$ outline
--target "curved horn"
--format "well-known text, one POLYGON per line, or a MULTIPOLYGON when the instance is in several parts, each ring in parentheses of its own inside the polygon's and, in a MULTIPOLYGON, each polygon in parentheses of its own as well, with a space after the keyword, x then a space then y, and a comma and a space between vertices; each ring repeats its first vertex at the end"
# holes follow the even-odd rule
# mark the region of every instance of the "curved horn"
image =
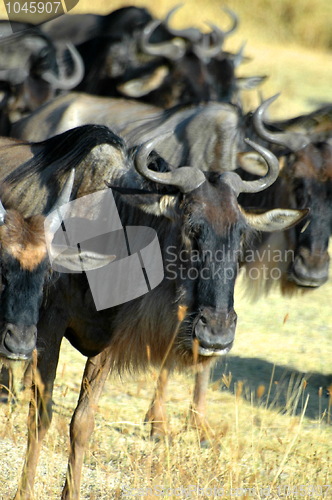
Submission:
POLYGON ((234 12, 227 8, 222 9, 232 18, 233 22, 232 26, 228 31, 224 31, 212 23, 208 22, 206 23, 213 29, 209 35, 210 39, 210 45, 206 46, 204 43, 204 36, 198 29, 192 28, 187 28, 179 30, 175 30, 169 26, 169 21, 171 17, 177 10, 183 6, 183 2, 172 8, 168 13, 163 23, 171 34, 176 37, 184 38, 197 45, 194 46, 194 51, 198 57, 204 58, 213 57, 220 53, 221 48, 224 42, 225 38, 235 31, 238 25, 238 18, 234 12))
POLYGON ((224 36, 224 37, 228 36, 234 32, 237 28, 239 23, 239 19, 237 15, 230 9, 226 7, 222 7, 224 8, 222 9, 225 13, 229 15, 229 16, 233 22, 232 26, 231 27, 228 31, 223 32, 224 36))
POLYGON ((185 166, 177 169, 171 172, 156 172, 149 169, 147 164, 149 155, 158 142, 163 138, 171 134, 168 133, 148 141, 139 147, 135 157, 135 168, 143 177, 151 181, 161 184, 175 186, 183 193, 189 193, 197 188, 206 181, 206 179, 202 171, 194 167, 185 166))
POLYGON ((0 226, 4 225, 5 221, 6 211, 1 202, 0 200, 0 226))
POLYGON ((264 125, 264 116, 268 107, 271 103, 275 101, 279 94, 276 94, 265 101, 258 107, 253 116, 253 125, 256 132, 262 139, 271 143, 283 146, 289 149, 290 151, 295 152, 300 150, 307 146, 310 142, 309 138, 302 134, 293 132, 272 132, 266 129, 264 125))
POLYGON ((55 210, 59 208, 63 205, 69 202, 70 199, 73 186, 75 177, 75 169, 72 169, 67 180, 66 181, 64 185, 56 202, 50 211, 51 211, 55 210))
POLYGON ((184 40, 180 39, 177 39, 165 42, 157 43, 150 43, 149 40, 153 32, 163 21, 157 20, 153 20, 146 25, 142 33, 140 42, 141 44, 141 50, 145 53, 149 55, 165 57, 171 60, 176 60, 182 58, 185 53, 186 48, 184 40))
POLYGON ((245 139, 245 142, 262 156, 268 165, 268 170, 265 176, 260 179, 252 181, 244 181, 239 175, 234 172, 225 172, 219 177, 236 192, 237 196, 241 193, 255 193, 264 190, 274 183, 279 174, 279 164, 275 155, 267 149, 259 145, 248 139, 245 139))
POLYGON ((206 24, 213 30, 209 34, 201 35, 201 42, 194 45, 193 50, 199 58, 211 58, 216 56, 220 54, 223 43, 225 38, 225 34, 222 30, 212 23, 208 22, 206 24), (209 37, 209 45, 206 44, 207 37, 209 37))
POLYGON ((48 213, 54 212, 54 216, 53 214, 49 226, 49 231, 54 234, 57 230, 61 224, 62 218, 58 211, 59 208, 69 202, 74 182, 75 174, 75 169, 72 169, 69 176, 64 185, 57 200, 48 213))
POLYGON ((193 43, 199 42, 201 38, 201 33, 198 29, 194 28, 186 28, 178 30, 174 29, 169 26, 169 21, 172 16, 179 8, 183 7, 183 3, 178 4, 169 11, 164 20, 163 23, 170 34, 174 36, 174 37, 178 37, 186 39, 193 43))
POLYGON ((232 58, 234 66, 236 69, 244 60, 244 53, 245 47, 247 42, 245 40, 240 47, 240 48, 236 54, 234 54, 232 58))
POLYGON ((52 71, 46 71, 42 74, 42 78, 56 88, 63 90, 69 90, 77 86, 81 81, 84 75, 84 64, 82 59, 79 53, 76 49, 71 43, 67 43, 65 48, 69 51, 72 61, 73 70, 71 76, 66 76, 63 67, 63 63, 59 64, 60 72, 59 78, 52 71))

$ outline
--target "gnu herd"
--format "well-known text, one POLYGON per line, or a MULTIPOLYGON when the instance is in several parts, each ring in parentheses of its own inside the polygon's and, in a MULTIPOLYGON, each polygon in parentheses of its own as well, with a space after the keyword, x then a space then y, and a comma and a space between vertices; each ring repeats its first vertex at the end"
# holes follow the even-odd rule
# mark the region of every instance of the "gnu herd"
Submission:
MULTIPOLYGON (((332 224, 332 104, 305 115, 278 121, 268 120, 268 108, 277 96, 270 97, 253 110, 244 110, 241 91, 260 87, 266 76, 238 77, 238 67, 246 58, 244 45, 235 54, 224 50, 224 41, 239 27, 238 15, 226 8, 224 14, 230 25, 226 32, 211 22, 204 32, 193 26, 180 30, 172 29, 172 19, 179 7, 174 8, 162 19, 155 18, 146 8, 124 7, 104 15, 86 14, 64 15, 38 25, 6 20, 0 21, 0 290, 0 354, 10 368, 13 363, 36 361, 38 377, 32 379, 32 399, 29 412, 27 452, 15 499, 33 499, 34 479, 42 442, 52 420, 52 395, 62 339, 66 338, 87 359, 80 396, 70 424, 70 456, 62 499, 74 500, 80 497, 80 480, 84 451, 94 428, 94 412, 108 373, 147 370, 150 365, 162 368, 153 400, 145 415, 155 439, 168 433, 165 405, 167 379, 173 370, 196 367, 194 395, 189 419, 204 441, 206 391, 213 362, 231 350, 235 338, 237 319, 234 289, 238 275, 256 270, 256 297, 276 285, 284 295, 318 288, 328 281, 329 263, 328 245, 332 224), (87 273, 100 270, 101 281, 105 270, 136 254, 142 260, 143 250, 127 244, 131 227, 149 227, 156 233, 162 264, 159 281, 152 286, 148 266, 142 267, 149 287, 138 296, 110 308, 97 310, 87 273), (70 202, 111 190, 115 204, 108 217, 119 217, 121 228, 106 239, 101 249, 70 243, 63 223, 81 224, 85 217, 70 217, 70 202), (278 262, 247 257, 266 255, 269 247, 288 255, 278 262), (57 266, 52 265, 55 249, 57 266), (268 272, 277 265, 277 274, 268 272)), ((116 292, 122 284, 117 278, 101 285, 101 293, 116 292)), ((98 203, 91 207, 97 221, 102 211, 98 203)))

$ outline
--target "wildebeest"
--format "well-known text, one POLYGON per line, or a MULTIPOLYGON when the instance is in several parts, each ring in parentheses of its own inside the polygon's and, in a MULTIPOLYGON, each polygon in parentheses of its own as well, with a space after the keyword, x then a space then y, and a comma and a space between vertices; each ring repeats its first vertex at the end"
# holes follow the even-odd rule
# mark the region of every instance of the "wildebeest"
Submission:
POLYGON ((332 134, 332 104, 326 104, 318 108, 311 112, 294 117, 282 120, 274 121, 274 125, 285 131, 290 131, 313 135, 326 132, 332 134))
POLYGON ((68 42, 73 43, 79 52, 84 62, 85 73, 79 89, 94 94, 108 93, 110 95, 114 93, 112 79, 122 75, 129 68, 136 67, 138 63, 138 56, 137 52, 139 44, 138 38, 145 25, 153 19, 147 9, 130 6, 111 11, 108 15, 82 14, 63 16, 43 24, 41 28, 54 42, 68 42))
MULTIPOLYGON (((269 124, 274 131, 269 130, 264 124, 263 118, 267 108, 276 97, 272 97, 262 104, 252 117, 248 116, 250 127, 263 143, 278 149, 283 166, 277 181, 266 190, 256 194, 241 194, 239 200, 243 206, 261 210, 271 209, 276 206, 291 207, 295 209, 308 208, 309 214, 305 223, 284 231, 273 233, 259 233, 252 238, 251 245, 243 254, 242 271, 248 279, 248 294, 257 299, 260 293, 269 291, 272 286, 280 286, 282 294, 292 294, 300 291, 317 288, 328 280, 329 264, 328 243, 331 235, 332 221, 331 191, 332 185, 332 143, 328 140, 317 140, 315 135, 278 131, 279 122, 269 124)), ((206 393, 209 377, 209 367, 206 365, 203 371, 197 373, 194 392, 193 411, 190 416, 195 425, 202 431, 201 436, 204 441, 206 424, 204 420, 206 393)), ((146 418, 152 420, 152 434, 160 434, 165 426, 163 405, 165 400, 167 378, 165 371, 158 380, 156 394, 146 418)), ((242 171, 242 176, 248 179, 256 178, 242 171)), ((152 124, 148 124, 149 129, 153 130, 152 124)), ((220 168, 216 162, 216 169, 220 168)))
POLYGON ((158 43, 152 43, 152 37, 155 31, 161 25, 161 21, 156 20, 150 22, 143 30, 141 42, 141 48, 142 52, 156 58, 153 62, 155 68, 148 79, 141 70, 134 76, 118 85, 120 94, 141 99, 152 104, 167 108, 180 104, 197 103, 211 100, 229 102, 237 95, 239 90, 254 88, 266 77, 257 77, 236 79, 235 71, 236 67, 241 61, 243 48, 237 55, 232 55, 223 51, 222 47, 225 36, 231 33, 233 29, 226 33, 212 25, 213 29, 209 35, 205 35, 194 29, 189 29, 175 32, 176 38, 158 43))
POLYGON ((135 98, 166 108, 182 103, 215 99, 224 101, 231 100, 242 88, 254 88, 266 77, 237 78, 235 74, 236 67, 243 59, 243 48, 235 55, 222 51, 223 40, 237 27, 237 19, 231 11, 227 11, 233 19, 233 25, 226 33, 212 24, 210 33, 204 33, 194 28, 175 30, 170 28, 169 19, 176 9, 172 9, 164 21, 154 19, 146 9, 131 6, 116 10, 105 16, 89 15, 64 16, 45 24, 42 28, 53 40, 68 40, 75 44, 84 61, 85 75, 77 90, 104 96, 135 98))
MULTIPOLYGON (((328 247, 332 229, 332 143, 329 131, 330 123, 330 107, 325 107, 310 113, 289 120, 270 122, 269 130, 264 124, 263 116, 274 98, 269 98, 258 110, 254 118, 255 129, 261 139, 271 146, 281 147, 283 167, 276 182, 261 193, 240 195, 239 199, 242 206, 265 210, 276 206, 291 207, 295 209, 308 208, 309 212, 305 222, 287 230, 274 233, 260 233, 253 238, 250 246, 243 255, 242 269, 248 289, 248 295, 257 300, 262 293, 268 293, 273 287, 279 287, 282 295, 291 295, 320 287, 328 281, 330 259, 328 247)), ((192 419, 193 423, 201 429, 204 441, 206 424, 204 420, 207 388, 209 380, 210 369, 207 365, 203 370, 196 375, 192 419)), ((158 382, 158 390, 151 407, 162 408, 164 403, 167 382, 167 378, 164 373, 158 382)), ((252 179, 256 178, 242 171, 243 178, 252 179)), ((163 428, 159 424, 153 432, 160 433, 163 428)), ((147 418, 157 419, 151 411, 147 418)), ((161 410, 157 416, 161 420, 161 410)))
POLYGON ((157 114, 161 113, 161 108, 133 100, 102 97, 76 92, 71 93, 57 97, 38 109, 27 117, 18 121, 11 127, 11 136, 18 138, 31 141, 41 141, 75 127, 87 124, 95 124, 107 126, 116 132, 122 134, 125 128, 131 124, 132 127, 138 126, 143 123, 145 119, 149 120, 157 114))
POLYGON ((330 258, 328 252, 328 245, 332 229, 332 206, 331 202, 332 186, 332 141, 327 138, 320 140, 317 136, 315 131, 313 135, 296 132, 271 131, 264 125, 264 121, 259 119, 259 115, 263 116, 267 107, 271 102, 270 98, 259 109, 256 116, 256 129, 260 137, 269 144, 276 144, 286 149, 283 158, 283 167, 275 184, 259 196, 245 195, 242 199, 243 206, 248 206, 267 209, 275 204, 299 209, 305 207, 310 210, 306 223, 288 231, 276 234, 272 238, 268 235, 263 236, 252 254, 245 264, 248 274, 252 266, 266 275, 265 279, 257 279, 257 293, 259 290, 267 292, 275 284, 280 285, 282 293, 293 293, 300 290, 316 288, 324 284, 328 278, 330 258), (290 250, 278 263, 269 252, 270 259, 261 257, 268 254, 268 248, 273 252, 279 249, 283 251, 290 250), (271 277, 271 268, 279 269, 279 280, 271 277))
MULTIPOLYGON (((244 137, 253 135, 252 124, 247 125, 241 110, 237 105, 212 101, 206 103, 176 106, 168 110, 163 110, 154 106, 132 100, 98 97, 83 93, 73 93, 57 98, 43 106, 28 117, 15 123, 11 131, 12 136, 27 140, 39 141, 79 125, 91 123, 106 125, 125 138, 128 144, 132 146, 146 141, 153 137, 163 137, 158 146, 158 153, 171 165, 189 164, 202 170, 218 172, 237 169, 237 154, 247 149, 243 141, 244 137), (171 134, 166 134, 170 130, 175 131, 171 134)), ((243 161, 239 156, 238 161, 243 161)))
POLYGON ((68 90, 76 86, 82 78, 84 72, 83 63, 77 51, 72 44, 60 44, 56 45, 43 33, 38 28, 31 25, 23 25, 23 30, 12 33, 11 24, 7 21, 0 21, 0 89, 7 96, 2 108, 9 116, 11 122, 26 113, 35 109, 55 95, 57 90, 68 90))
MULTIPOLYGON (((9 194, 4 202, 6 209, 0 202, 1 282, 0 325, 0 356, 13 360, 29 360, 36 345, 37 337, 37 324, 43 291, 50 271, 50 266, 46 247, 44 223, 45 217, 38 215, 26 217, 19 211, 12 207, 9 194)), ((71 270, 77 270, 81 268, 77 259, 77 250, 64 247, 64 251, 58 261, 59 265, 71 270)), ((69 201, 73 179, 71 174, 52 210, 53 211, 69 201)), ((93 266, 97 266, 95 255, 90 253, 82 256, 88 266, 92 264, 93 258, 93 266)), ((57 214, 50 225, 55 233, 59 226, 57 214)), ((108 261, 105 256, 101 265, 108 261)))
POLYGON ((278 176, 278 161, 268 150, 249 142, 269 165, 267 176, 252 182, 245 182, 234 172, 220 174, 205 172, 193 167, 182 167, 170 172, 162 160, 152 153, 157 141, 149 141, 132 152, 127 150, 124 143, 106 128, 91 125, 70 131, 40 144, 10 144, 23 158, 25 153, 28 159, 5 178, 19 207, 24 207, 24 193, 33 199, 32 210, 42 211, 39 202, 46 211, 57 191, 57 183, 75 166, 75 180, 72 194, 74 198, 101 188, 101 181, 106 180, 112 186, 122 226, 148 226, 157 232, 164 263, 164 278, 159 285, 140 297, 113 308, 96 311, 86 276, 82 274, 64 274, 59 277, 55 287, 48 287, 46 299, 41 307, 37 338, 39 374, 42 384, 37 387, 37 404, 30 405, 28 450, 18 494, 21 499, 32 495, 35 470, 42 440, 51 422, 51 402, 53 385, 61 341, 64 335, 82 353, 88 357, 80 398, 71 423, 71 450, 66 483, 63 498, 79 498, 80 473, 85 445, 93 429, 94 408, 109 370, 144 369, 150 363, 168 368, 180 368, 195 363, 199 364, 229 351, 233 344, 236 322, 233 300, 233 292, 239 257, 247 233, 255 229, 276 230, 286 227, 302 219, 307 211, 274 210, 259 214, 245 212, 237 203, 238 194, 243 191, 252 192, 266 188, 278 176), (52 164, 44 164, 46 151, 53 160, 52 164), (90 145, 96 140, 97 147, 92 150, 87 145, 88 140, 90 145), (89 151, 83 163, 81 151, 89 151))
MULTIPOLYGON (((68 201, 72 190, 75 196, 82 196, 103 188, 105 179, 94 175, 93 160, 89 157, 91 150, 106 142, 105 133, 109 143, 114 142, 113 154, 109 154, 98 167, 105 168, 120 164, 125 165, 124 160, 116 149, 119 139, 107 129, 97 127, 97 133, 91 133, 91 127, 83 127, 78 130, 67 132, 61 136, 38 143, 29 144, 9 138, 1 138, 0 143, 1 168, 0 175, 1 182, 4 183, 4 192, 1 209, 1 267, 3 287, 1 305, 2 323, 9 323, 26 315, 25 308, 27 304, 32 317, 36 319, 41 295, 40 286, 35 285, 35 293, 33 297, 34 285, 28 285, 29 273, 39 275, 41 282, 47 267, 47 261, 43 221, 46 215, 68 201), (19 175, 20 170, 19 165, 28 167, 33 158, 38 165, 43 165, 43 179, 35 178, 31 184, 30 175, 27 170, 21 183, 15 183, 15 175, 19 175), (68 154, 70 165, 77 168, 75 180, 71 177, 66 183, 67 173, 60 178, 52 170, 57 163, 65 160, 68 154), (84 190, 78 185, 87 164, 89 167, 90 183, 85 181, 84 190), (52 186, 47 188, 45 184, 49 175, 52 175, 52 186), (13 306, 21 289, 24 300, 17 301, 17 305, 13 306), (26 282, 27 287, 24 291, 20 285, 26 282), (22 313, 18 312, 17 306, 22 308, 22 313), (30 189, 28 195, 27 185, 30 189)), ((74 260, 69 251, 61 255, 70 266, 75 266, 74 260)), ((98 259, 96 254, 86 253, 83 259, 98 259)), ((6 341, 2 335, 1 346, 6 341)), ((7 334, 4 327, 3 335, 7 334)), ((35 326, 36 322, 28 325, 35 326)))
MULTIPOLYGON (((38 215, 26 217, 18 211, 10 207, 10 203, 3 202, 9 207, 5 209, 0 203, 1 278, 1 296, 0 315, 1 319, 0 342, 0 355, 12 359, 29 359, 36 344, 38 314, 42 296, 48 262, 44 231, 44 217, 38 215)), ((58 199, 61 204, 69 201, 71 185, 69 191, 65 187, 65 196, 58 199)))

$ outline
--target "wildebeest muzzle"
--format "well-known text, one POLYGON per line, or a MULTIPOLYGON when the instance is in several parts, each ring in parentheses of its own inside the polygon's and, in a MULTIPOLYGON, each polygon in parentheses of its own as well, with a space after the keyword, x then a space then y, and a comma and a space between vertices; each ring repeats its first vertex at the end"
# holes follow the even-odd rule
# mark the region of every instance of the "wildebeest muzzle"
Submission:
POLYGON ((296 255, 289 271, 289 280, 295 282, 298 286, 315 288, 321 286, 328 280, 329 270, 329 264, 330 258, 327 252, 318 252, 314 253, 303 247, 299 249, 298 253, 296 255))
POLYGON ((37 329, 35 325, 27 326, 22 326, 9 323, 5 323, 1 329, 1 333, 0 356, 13 360, 29 360, 36 345, 37 335, 37 329))
POLYGON ((193 336, 198 342, 198 353, 203 356, 217 356, 225 354, 231 350, 234 341, 237 318, 234 308, 225 313, 219 313, 207 307, 205 307, 196 318, 193 325, 193 336))

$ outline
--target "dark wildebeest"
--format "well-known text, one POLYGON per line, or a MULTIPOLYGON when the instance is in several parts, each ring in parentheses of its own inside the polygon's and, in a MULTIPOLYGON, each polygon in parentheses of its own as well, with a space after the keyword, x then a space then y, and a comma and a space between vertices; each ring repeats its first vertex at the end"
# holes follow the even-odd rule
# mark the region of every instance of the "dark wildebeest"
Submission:
POLYGON ((85 75, 77 90, 104 96, 135 98, 166 108, 183 102, 198 102, 211 99, 227 101, 236 95, 239 90, 256 87, 266 77, 237 78, 234 71, 243 59, 242 48, 236 56, 223 51, 222 47, 225 37, 234 31, 237 25, 237 18, 228 10, 233 20, 232 28, 225 32, 212 25, 212 31, 205 34, 194 28, 174 30, 169 27, 169 20, 175 9, 170 12, 164 21, 154 19, 146 9, 133 7, 124 7, 104 16, 81 15, 73 16, 64 16, 48 23, 42 28, 55 42, 60 37, 75 44, 83 59, 85 66, 85 75), (77 24, 81 24, 78 30, 74 28, 77 24))
MULTIPOLYGON (((45 217, 41 215, 24 216, 26 215, 15 208, 15 204, 11 200, 10 194, 5 192, 2 197, 5 207, 0 201, 0 235, 1 251, 0 255, 1 269, 0 337, 0 357, 4 357, 10 360, 29 360, 37 340, 37 324, 44 288, 49 277, 50 266, 45 237, 44 221, 45 217)), ((73 271, 81 270, 80 262, 77 258, 77 249, 64 248, 58 263, 64 267, 73 271)), ((52 210, 56 213, 56 209, 69 201, 73 179, 71 175, 59 196, 52 210)), ((95 268, 110 261, 106 257, 95 255, 90 252, 84 254, 82 258, 88 266, 95 268)), ((59 221, 56 214, 51 225, 54 232, 59 228, 59 221)))
MULTIPOLYGON (((275 97, 264 102, 252 116, 247 116, 247 132, 256 134, 263 143, 275 148, 278 152, 284 165, 276 182, 262 193, 240 195, 241 205, 248 207, 267 210, 277 206, 290 207, 296 209, 309 208, 310 212, 306 222, 288 230, 275 233, 261 233, 253 238, 252 245, 243 256, 243 271, 250 279, 248 288, 251 294, 257 298, 262 291, 267 292, 274 285, 280 286, 283 294, 316 288, 324 284, 328 279, 329 263, 328 245, 332 227, 332 142, 326 138, 320 141, 318 136, 323 134, 323 123, 319 124, 321 130, 320 135, 315 125, 315 132, 313 136, 292 132, 277 132, 278 122, 270 124, 271 131, 264 126, 263 115, 275 97)), ((209 379, 209 370, 208 367, 196 376, 196 384, 194 392, 194 410, 193 417, 199 427, 204 427, 204 413, 206 389, 209 379)), ((152 404, 152 408, 162 406, 165 396, 167 378, 164 373, 158 382, 157 398, 152 404)), ((142 140, 147 130, 155 130, 156 136, 162 132, 163 122, 158 130, 158 118, 147 122, 146 126, 136 129, 142 140)), ((317 119, 324 122, 325 138, 327 134, 326 127, 326 109, 321 120, 321 111, 317 119)), ((217 161, 211 163, 212 168, 220 171, 220 166, 217 161)), ((242 171, 242 176, 248 179, 254 179, 242 171)), ((236 135, 241 136, 240 129, 235 127, 236 135)), ((147 418, 155 419, 152 410, 147 418)), ((222 153, 230 154, 226 147, 222 153)), ((309 119, 314 120, 311 112, 309 119)), ((301 117, 301 123, 306 118, 301 117)))
POLYGON ((5 94, 6 98, 2 106, 3 113, 7 113, 11 121, 35 109, 52 97, 56 95, 57 90, 69 90, 76 86, 82 78, 84 72, 83 63, 77 51, 72 44, 60 44, 56 45, 43 33, 36 27, 29 25, 23 25, 23 30, 12 33, 11 24, 7 21, 0 21, 0 89, 5 94))
POLYGON ((265 189, 278 176, 278 162, 270 152, 254 143, 250 143, 267 162, 269 167, 266 177, 246 184, 234 171, 222 174, 205 173, 193 167, 183 167, 169 173, 163 161, 154 154, 150 156, 156 141, 151 141, 143 145, 135 152, 127 151, 123 142, 104 127, 84 126, 47 141, 48 152, 53 159, 53 165, 41 164, 37 153, 47 144, 19 145, 12 146, 22 158, 26 150, 27 160, 6 178, 19 207, 25 205, 24 194, 31 193, 33 210, 51 203, 57 188, 57 181, 68 175, 68 169, 75 166, 75 181, 72 193, 74 198, 101 188, 101 180, 105 178, 112 187, 122 226, 147 226, 155 230, 158 237, 164 264, 164 277, 159 285, 140 297, 113 308, 96 311, 86 276, 81 274, 64 274, 59 277, 55 286, 47 289, 47 299, 40 310, 37 343, 39 349, 38 366, 41 383, 37 389, 37 404, 30 405, 28 450, 17 498, 28 498, 32 495, 35 471, 42 440, 50 424, 52 415, 51 406, 52 391, 61 341, 64 335, 82 353, 88 357, 80 398, 71 423, 71 450, 66 483, 63 498, 77 499, 79 495, 81 469, 84 449, 94 426, 94 410, 107 375, 110 369, 145 369, 149 363, 176 368, 203 363, 230 350, 233 344, 236 322, 233 300, 233 294, 239 256, 246 235, 254 229, 277 230, 292 225, 303 218, 305 211, 274 210, 259 214, 245 212, 237 203, 239 192, 265 189), (73 159, 70 147, 75 150, 86 147, 87 138, 96 136, 99 146, 85 158, 85 163, 73 159), (216 258, 221 250, 224 256, 216 258))
POLYGON ((152 21, 144 28, 141 39, 141 49, 143 53, 154 57, 153 63, 155 68, 148 79, 141 68, 129 79, 118 84, 119 94, 137 98, 161 107, 167 108, 180 104, 198 103, 211 100, 229 102, 236 98, 239 90, 255 88, 266 77, 236 78, 235 69, 242 59, 242 47, 237 55, 232 55, 223 51, 222 46, 226 35, 230 34, 235 28, 237 21, 235 21, 232 29, 225 33, 213 26, 213 30, 209 35, 204 35, 194 28, 175 32, 176 38, 158 43, 151 41, 155 31, 159 29, 161 21, 152 21))
POLYGON ((140 64, 137 52, 139 44, 138 39, 145 25, 153 19, 147 9, 130 6, 113 11, 106 15, 82 14, 60 17, 45 23, 40 28, 55 42, 68 42, 73 43, 79 52, 84 62, 85 73, 79 89, 90 93, 99 94, 106 88, 111 96, 113 86, 112 79, 122 75, 129 68, 135 67, 140 64))
MULTIPOLYGON (((268 129, 261 118, 264 114, 268 105, 272 102, 273 97, 260 106, 255 118, 255 125, 258 136, 272 146, 274 144, 284 147, 285 151, 282 159, 283 165, 276 183, 259 196, 244 195, 241 201, 246 206, 267 209, 276 205, 298 209, 307 207, 310 211, 305 223, 293 229, 277 234, 272 237, 265 235, 256 244, 255 250, 247 261, 244 255, 246 271, 249 276, 251 267, 260 268, 265 277, 257 280, 258 289, 266 292, 275 284, 280 285, 282 293, 293 293, 300 290, 316 288, 324 284, 328 279, 330 257, 328 253, 328 245, 332 229, 332 140, 326 137, 320 141, 318 132, 315 127, 313 135, 296 132, 279 132, 268 129), (279 262, 272 258, 261 259, 264 255, 268 256, 267 249, 278 250, 290 250, 279 262), (279 268, 278 279, 270 275, 271 268, 279 268)), ((308 120, 311 120, 314 113, 310 113, 308 120)), ((250 288, 254 289, 252 281, 250 288)))
MULTIPOLYGON (((262 118, 267 108, 275 98, 271 98, 261 105, 254 117, 255 131, 266 144, 283 148, 282 159, 283 167, 276 182, 261 193, 240 195, 239 200, 242 206, 266 210, 277 206, 290 207, 294 209, 309 208, 309 213, 305 222, 285 231, 258 234, 251 240, 251 245, 243 255, 242 269, 248 289, 248 293, 256 300, 263 293, 267 293, 274 287, 278 286, 283 296, 316 289, 328 281, 330 257, 328 250, 329 241, 332 231, 332 143, 330 129, 330 108, 326 107, 293 119, 269 123, 269 129, 265 127, 262 118), (286 133, 277 128, 286 128, 286 133)), ((207 365, 196 377, 192 421, 201 428, 207 427, 204 420, 206 397, 210 369, 207 365)), ((158 398, 152 403, 160 406, 165 398, 167 379, 164 375, 158 382, 158 398)), ((242 172, 242 177, 253 180, 255 177, 242 172)))
MULTIPOLYGON (((69 201, 74 182, 73 171, 66 182, 68 173, 61 178, 54 177, 55 186, 53 191, 49 187, 47 193, 44 187, 36 182, 35 193, 30 188, 30 195, 23 189, 10 189, 4 184, 2 199, 0 204, 1 282, 0 327, 0 355, 10 359, 29 359, 36 344, 38 313, 42 298, 43 291, 50 269, 50 265, 45 238, 44 219, 48 212, 55 213, 50 226, 55 233, 60 224, 56 209, 69 201)), ((72 144, 73 132, 68 132, 56 140, 52 139, 35 145, 30 145, 9 139, 2 139, 0 143, 1 154, 1 179, 19 164, 23 165, 32 158, 36 158, 38 163, 43 166, 45 172, 54 165, 55 160, 66 161, 66 155, 73 147, 72 154, 68 161, 73 165, 80 164, 78 172, 85 167, 84 159, 99 141, 104 142, 103 137, 86 137, 82 128, 80 142, 86 138, 86 145, 75 150, 75 142, 72 144)), ((71 270, 81 269, 80 260, 77 259, 77 249, 64 248, 58 259, 60 264, 71 270)), ((85 266, 91 269, 104 265, 113 258, 106 255, 100 255, 96 252, 84 251, 82 257, 85 266)), ((107 136, 111 136, 110 131, 107 136)))

